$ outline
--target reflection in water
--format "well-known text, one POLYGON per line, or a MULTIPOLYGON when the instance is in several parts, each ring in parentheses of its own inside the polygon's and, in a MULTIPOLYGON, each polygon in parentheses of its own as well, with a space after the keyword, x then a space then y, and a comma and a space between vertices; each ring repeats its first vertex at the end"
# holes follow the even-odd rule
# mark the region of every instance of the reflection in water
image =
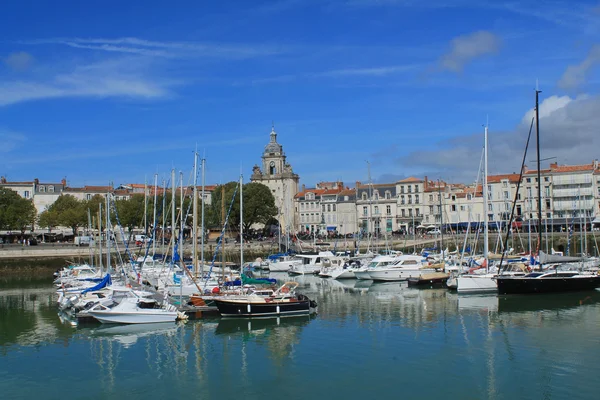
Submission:
POLYGON ((245 399, 264 398, 266 386, 270 392, 287 390, 299 398, 320 395, 349 398, 369 398, 378 393, 391 393, 401 387, 403 396, 410 398, 438 398, 441 391, 448 398, 593 398, 595 377, 599 374, 600 340, 596 333, 600 320, 600 292, 542 296, 459 296, 443 289, 414 289, 400 283, 375 283, 368 281, 338 281, 310 276, 292 278, 300 283, 299 291, 319 301, 319 315, 269 319, 211 319, 191 321, 184 325, 168 324, 123 326, 97 325, 78 328, 59 322, 52 287, 45 283, 0 288, 0 390, 5 398, 24 397, 64 398, 64 385, 68 382, 70 393, 85 393, 88 398, 128 397, 132 398, 190 396, 206 398, 223 397, 223 392, 242 393, 245 399), (11 364, 10 379, 1 373, 11 364), (414 382, 430 381, 435 376, 433 384, 418 385, 414 382))

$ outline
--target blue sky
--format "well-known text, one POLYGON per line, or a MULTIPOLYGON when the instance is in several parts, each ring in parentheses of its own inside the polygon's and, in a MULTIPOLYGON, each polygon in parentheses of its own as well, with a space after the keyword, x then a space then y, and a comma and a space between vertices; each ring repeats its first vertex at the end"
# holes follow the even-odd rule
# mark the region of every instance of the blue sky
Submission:
POLYGON ((377 0, 276 0, 272 1, 166 2, 151 1, 59 2, 1 2, 0 13, 0 174, 11 180, 59 181, 65 176, 71 186, 151 181, 154 174, 167 178, 172 167, 190 174, 195 146, 207 159, 207 183, 227 182, 238 178, 241 167, 247 180, 268 141, 272 120, 291 165, 306 185, 338 179, 350 184, 367 180, 366 160, 370 160, 373 181, 392 181, 411 175, 466 182, 476 178, 481 153, 483 125, 489 117, 490 135, 490 173, 512 172, 518 168, 529 124, 536 78, 542 90, 541 123, 543 155, 565 164, 587 163, 598 156, 600 116, 600 2, 571 1, 377 0))

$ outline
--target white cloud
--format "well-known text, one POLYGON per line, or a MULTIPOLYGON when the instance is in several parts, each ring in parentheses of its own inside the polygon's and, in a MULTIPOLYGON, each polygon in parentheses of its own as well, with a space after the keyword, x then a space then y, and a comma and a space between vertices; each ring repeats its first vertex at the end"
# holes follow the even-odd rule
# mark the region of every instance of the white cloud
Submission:
MULTIPOLYGON (((586 164, 599 157, 600 139, 596 128, 600 125, 600 96, 582 96, 575 98, 551 96, 540 103, 540 138, 542 158, 553 157, 561 164, 586 164)), ((421 168, 423 174, 432 177, 452 177, 459 182, 473 182, 476 176, 483 144, 483 130, 477 133, 458 136, 438 144, 435 150, 413 152, 398 159, 397 163, 406 167, 421 168)), ((531 120, 533 110, 527 110, 520 124, 510 131, 498 132, 491 129, 489 135, 489 159, 490 174, 508 173, 519 171, 531 120)), ((535 159, 535 130, 533 131, 527 159, 528 162, 535 159)))
POLYGON ((154 99, 169 95, 169 87, 178 82, 160 79, 152 74, 150 67, 139 59, 119 58, 97 63, 79 65, 69 68, 64 72, 57 73, 39 80, 19 80, 0 83, 0 106, 34 100, 67 97, 96 97, 100 98, 113 97, 126 97, 146 99, 154 99))
POLYGON ((74 48, 109 52, 113 52, 170 58, 201 57, 229 58, 238 59, 277 54, 282 52, 281 48, 272 46, 262 45, 213 44, 209 43, 146 40, 133 37, 124 38, 58 38, 28 41, 20 43, 33 45, 46 44, 64 45, 74 48))
POLYGON ((395 73, 408 71, 416 69, 419 66, 415 65, 397 65, 395 66, 376 67, 360 68, 355 68, 341 69, 328 71, 321 73, 315 74, 315 76, 345 77, 346 76, 370 76, 377 77, 386 76, 395 73))
POLYGON ((575 89, 585 83, 588 72, 594 67, 600 64, 600 45, 595 45, 590 50, 587 56, 580 64, 568 66, 558 83, 558 86, 564 89, 575 89))
POLYGON ((441 67, 456 72, 461 72, 466 64, 479 57, 497 52, 501 44, 500 38, 494 34, 488 31, 478 31, 473 33, 456 37, 451 42, 450 50, 440 58, 441 67))
POLYGON ((26 52, 15 52, 10 54, 5 58, 3 60, 6 65, 10 68, 16 71, 24 71, 30 68, 34 61, 33 56, 26 52))

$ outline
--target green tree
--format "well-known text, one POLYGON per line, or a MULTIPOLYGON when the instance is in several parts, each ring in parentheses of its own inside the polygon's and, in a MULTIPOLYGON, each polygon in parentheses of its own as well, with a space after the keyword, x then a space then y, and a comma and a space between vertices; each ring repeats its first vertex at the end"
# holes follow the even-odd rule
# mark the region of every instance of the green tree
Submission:
POLYGON ((143 225, 144 215, 144 195, 136 194, 125 200, 117 200, 116 204, 119 220, 122 226, 126 227, 131 235, 132 230, 136 227, 143 225))
POLYGON ((0 229, 9 230, 19 230, 23 233, 27 227, 33 227, 37 213, 32 200, 24 199, 15 192, 9 189, 4 188, 0 188, 0 229))
MULTIPOLYGON (((249 230, 251 226, 256 223, 266 224, 270 219, 277 214, 277 209, 275 205, 275 200, 269 188, 261 183, 253 183, 244 184, 243 189, 243 211, 244 221, 243 227, 245 231, 249 230)), ((210 227, 218 227, 222 225, 221 216, 221 206, 222 192, 224 192, 225 206, 225 211, 228 211, 231 203, 233 200, 232 210, 229 219, 229 225, 233 231, 239 230, 240 214, 238 182, 229 182, 222 186, 218 186, 213 193, 208 219, 210 227), (233 192, 237 192, 234 200, 233 198, 233 192)))
POLYGON ((69 227, 73 230, 73 236, 77 236, 78 228, 87 224, 87 207, 85 207, 85 202, 79 200, 71 195, 62 195, 46 210, 50 213, 54 213, 57 221, 59 225, 69 227))
POLYGON ((53 228, 57 227, 59 225, 58 218, 58 214, 47 209, 40 214, 38 221, 38 225, 43 228, 47 228, 49 232, 51 232, 53 228))

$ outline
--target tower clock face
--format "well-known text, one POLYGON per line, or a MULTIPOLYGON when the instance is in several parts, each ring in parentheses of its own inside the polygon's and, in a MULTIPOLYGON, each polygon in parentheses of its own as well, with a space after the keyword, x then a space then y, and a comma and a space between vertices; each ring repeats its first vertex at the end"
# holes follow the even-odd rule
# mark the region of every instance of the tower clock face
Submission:
POLYGON ((271 167, 274 167, 275 166, 275 162, 273 161, 271 161, 270 164, 271 167))

